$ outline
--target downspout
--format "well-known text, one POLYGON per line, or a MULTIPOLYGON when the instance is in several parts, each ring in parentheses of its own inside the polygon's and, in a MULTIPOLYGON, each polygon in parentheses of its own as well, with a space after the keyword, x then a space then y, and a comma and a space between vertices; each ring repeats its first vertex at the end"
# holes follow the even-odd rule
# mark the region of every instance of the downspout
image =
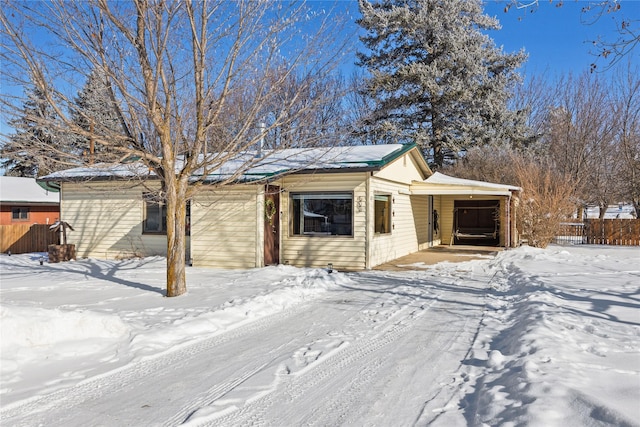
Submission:
POLYGON ((370 191, 371 187, 370 183, 373 172, 371 172, 367 175, 366 179, 365 192, 366 190, 365 207, 365 222, 366 226, 365 237, 365 269, 371 269, 371 255, 370 251, 371 247, 371 228, 369 216, 370 208, 370 191))
POLYGON ((256 221, 257 225, 256 230, 256 242, 255 267, 260 268, 265 266, 265 257, 264 253, 265 243, 264 227, 265 229, 264 220, 265 192, 265 187, 258 186, 256 196, 257 203, 256 204, 256 221))
POLYGON ((511 208, 511 192, 508 197, 508 202, 506 206, 507 225, 505 246, 508 248, 512 247, 511 242, 511 226, 512 228, 511 219, 511 214, 510 216, 511 208))

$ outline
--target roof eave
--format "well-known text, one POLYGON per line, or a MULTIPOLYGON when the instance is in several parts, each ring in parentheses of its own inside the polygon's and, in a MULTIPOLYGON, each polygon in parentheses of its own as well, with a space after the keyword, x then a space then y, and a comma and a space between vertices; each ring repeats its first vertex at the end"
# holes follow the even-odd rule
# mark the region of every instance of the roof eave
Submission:
POLYGON ((75 182, 96 182, 115 181, 138 180, 156 180, 159 178, 153 175, 143 176, 132 176, 110 175, 90 176, 87 175, 83 176, 63 177, 41 178, 37 178, 36 182, 40 183, 40 182, 49 184, 52 183, 75 182))
POLYGON ((477 195, 502 196, 508 196, 512 195, 512 191, 506 190, 487 190, 465 189, 445 189, 427 188, 419 189, 411 188, 411 195, 466 195, 470 196, 477 195))
POLYGON ((4 200, 0 201, 0 205, 6 206, 8 205, 33 206, 59 206, 59 201, 31 201, 11 200, 4 200))

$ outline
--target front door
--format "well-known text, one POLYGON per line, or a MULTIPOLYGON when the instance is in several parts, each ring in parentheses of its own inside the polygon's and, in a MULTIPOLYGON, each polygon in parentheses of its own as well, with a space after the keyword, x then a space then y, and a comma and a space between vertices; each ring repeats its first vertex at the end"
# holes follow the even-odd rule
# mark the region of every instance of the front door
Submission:
POLYGON ((280 217, 279 212, 280 206, 279 201, 280 187, 276 186, 266 185, 265 190, 264 223, 264 265, 270 265, 279 264, 279 244, 280 240, 279 231, 279 221, 280 217))

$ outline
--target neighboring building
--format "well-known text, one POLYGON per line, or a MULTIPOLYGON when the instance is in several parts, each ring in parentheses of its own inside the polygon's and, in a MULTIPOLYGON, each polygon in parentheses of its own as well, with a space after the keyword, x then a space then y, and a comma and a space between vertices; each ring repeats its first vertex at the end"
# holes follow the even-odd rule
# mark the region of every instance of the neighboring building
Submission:
MULTIPOLYGON (((615 205, 609 205, 607 208, 603 219, 636 219, 636 212, 634 206, 631 204, 620 203, 615 205)), ((599 218, 600 213, 600 209, 598 206, 588 205, 584 211, 584 219, 595 219, 599 218)))
MULTIPOLYGON (((432 173, 416 145, 385 145, 285 150, 269 155, 234 184, 216 188, 214 184, 235 170, 233 162, 225 166, 229 169, 209 174, 204 185, 191 201, 188 210, 190 235, 187 240, 187 253, 194 266, 225 268, 248 268, 280 263, 308 267, 326 267, 328 263, 341 270, 360 270, 370 268, 419 250, 441 244, 476 244, 502 246, 513 246, 517 240, 514 205, 520 188, 516 187, 458 179, 432 173)), ((69 238, 76 244, 78 257, 111 258, 132 256, 166 255, 165 214, 162 204, 145 197, 151 188, 160 186, 151 175, 144 187, 132 177, 147 169, 137 163, 110 168, 97 166, 57 172, 40 179, 46 182, 57 182, 61 187, 61 209, 65 219, 75 226, 69 238)))
POLYGON ((60 193, 55 191, 45 189, 33 178, 14 177, 6 176, 0 176, 0 225, 23 224, 52 224, 59 220, 60 205, 59 201, 60 193))

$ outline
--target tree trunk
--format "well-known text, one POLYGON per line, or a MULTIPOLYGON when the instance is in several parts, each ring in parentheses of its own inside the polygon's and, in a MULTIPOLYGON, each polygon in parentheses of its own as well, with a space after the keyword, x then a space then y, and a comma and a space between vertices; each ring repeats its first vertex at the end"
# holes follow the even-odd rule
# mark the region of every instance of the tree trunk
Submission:
POLYGON ((599 205, 599 219, 604 219, 608 207, 608 203, 600 202, 599 205))
POLYGON ((434 165, 436 169, 442 169, 442 167, 444 163, 444 155, 442 151, 442 145, 441 141, 434 139, 432 142, 434 161, 434 165))
POLYGON ((180 182, 172 176, 167 175, 166 183, 167 225, 167 297, 174 297, 186 293, 186 235, 185 231, 186 221, 186 184, 180 182))
POLYGON ((432 135, 431 145, 433 152, 433 163, 436 169, 442 169, 444 162, 444 154, 442 148, 442 132, 435 120, 434 121, 432 135))
POLYGON ((442 169, 444 162, 444 156, 442 140, 443 136, 443 120, 440 114, 437 113, 437 111, 432 111, 431 116, 431 139, 430 144, 433 151, 433 164, 435 167, 435 169, 442 169))

